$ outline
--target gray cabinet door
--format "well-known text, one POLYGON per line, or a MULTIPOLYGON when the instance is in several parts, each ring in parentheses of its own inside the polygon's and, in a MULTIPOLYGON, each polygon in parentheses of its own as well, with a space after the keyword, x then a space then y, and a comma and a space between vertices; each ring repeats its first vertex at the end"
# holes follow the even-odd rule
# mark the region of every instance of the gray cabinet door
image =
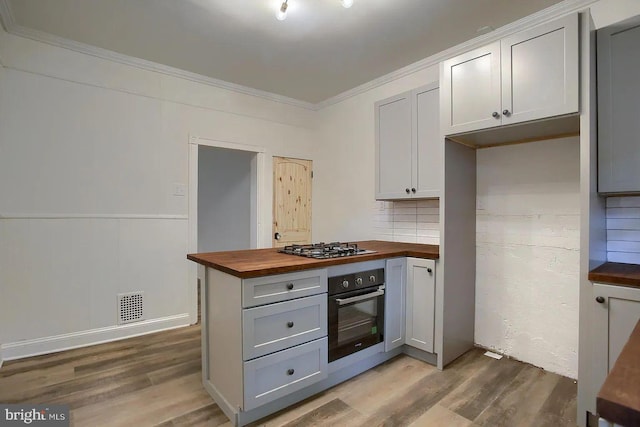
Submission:
POLYGON ((243 307, 251 307, 303 297, 321 293, 327 292, 327 269, 320 269, 318 270, 310 270, 245 279, 242 282, 242 295, 243 307))
POLYGON ((617 286, 593 284, 594 297, 593 301, 594 307, 594 337, 592 341, 594 345, 593 354, 593 390, 597 392, 602 385, 608 373, 613 366, 636 324, 640 318, 640 289, 617 286), (601 302, 596 301, 597 297, 602 297, 601 302))
POLYGON ((432 198, 440 196, 444 141, 440 135, 440 129, 439 86, 437 82, 412 91, 413 114, 412 165, 412 188, 417 190, 412 193, 414 197, 423 198, 432 198))
POLYGON ((600 30, 597 34, 598 88, 598 191, 602 193, 629 192, 636 192, 640 191, 640 111, 640 36, 640 16, 600 30))
POLYGON ((385 351, 387 352, 403 345, 405 341, 405 309, 406 287, 406 258, 394 258, 386 261, 385 272, 385 307, 384 320, 385 324, 384 331, 385 351))
POLYGON ((247 411, 299 390, 324 379, 328 377, 328 344, 327 337, 249 361, 244 363, 244 401, 243 410, 247 411))
POLYGON ((405 343, 422 350, 433 353, 434 349, 435 303, 435 261, 429 259, 407 258, 407 280, 406 303, 406 336, 405 343))
POLYGON ((410 91, 375 103, 376 165, 376 199, 385 200, 407 198, 411 197, 410 189, 412 185, 411 181, 412 177, 411 165, 412 155, 411 110, 410 91))
POLYGON ((579 74, 578 17, 576 13, 564 18, 523 31, 501 40, 502 94, 502 124, 505 125, 578 112, 579 74))
POLYGON ((443 134, 449 135, 498 126, 501 124, 500 115, 501 110, 500 63, 500 42, 498 41, 489 45, 476 49, 443 62, 441 70, 441 103, 443 134))
POLYGON ((243 359, 247 360, 285 349, 289 347, 320 338, 327 335, 327 294, 323 293, 317 295, 243 310, 243 359))

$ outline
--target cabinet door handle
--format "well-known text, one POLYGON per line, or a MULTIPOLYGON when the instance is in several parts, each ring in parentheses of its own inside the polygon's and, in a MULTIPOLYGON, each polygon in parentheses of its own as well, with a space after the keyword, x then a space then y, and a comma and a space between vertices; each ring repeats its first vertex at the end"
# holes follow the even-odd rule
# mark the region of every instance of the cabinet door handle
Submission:
POLYGON ((492 114, 492 117, 497 118, 501 117, 500 116, 500 114, 496 111, 495 110, 492 114))
POLYGON ((294 322, 293 321, 289 321, 288 323, 287 321, 287 325, 290 329, 291 328, 294 326, 294 322))
POLYGON ((416 189, 415 188, 411 188, 411 192, 415 194, 416 193, 416 189))
POLYGON ((508 116, 511 114, 509 110, 508 109, 504 109, 506 110, 503 110, 503 115, 508 116))
POLYGON ((294 369, 288 369, 287 371, 287 375, 289 375, 289 376, 294 374, 295 370, 294 372, 294 369))
POLYGON ((601 304, 605 302, 605 298, 601 296, 597 296, 596 298, 596 302, 600 303, 601 304))
POLYGON ((411 189, 407 188, 405 190, 407 194, 410 194, 410 190, 411 189))
POLYGON ((286 287, 288 290, 292 290, 294 288, 294 284, 292 283, 288 283, 286 286, 286 287))

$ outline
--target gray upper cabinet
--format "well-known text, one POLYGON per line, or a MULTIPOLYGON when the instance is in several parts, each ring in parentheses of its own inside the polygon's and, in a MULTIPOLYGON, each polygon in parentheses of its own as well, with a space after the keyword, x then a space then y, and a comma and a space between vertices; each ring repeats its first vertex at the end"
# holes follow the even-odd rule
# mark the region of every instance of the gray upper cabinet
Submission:
POLYGON ((600 30, 597 32, 598 86, 598 191, 602 193, 628 193, 640 191, 640 139, 640 81, 638 77, 640 73, 640 16, 600 30))
POLYGON ((439 197, 440 193, 442 143, 439 130, 439 90, 437 82, 375 103, 376 153, 376 200, 388 200, 418 198, 432 198, 439 197))
POLYGON ((579 111, 579 75, 578 14, 572 15, 523 31, 486 46, 444 61, 441 66, 443 134, 451 135, 574 113, 579 111))

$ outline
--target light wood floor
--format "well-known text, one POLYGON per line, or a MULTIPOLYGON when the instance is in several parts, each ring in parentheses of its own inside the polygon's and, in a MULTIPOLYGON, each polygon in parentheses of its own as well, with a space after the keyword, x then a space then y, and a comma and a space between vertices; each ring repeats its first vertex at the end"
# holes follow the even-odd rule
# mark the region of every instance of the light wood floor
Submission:
MULTIPOLYGON (((495 360, 483 355, 483 351, 473 349, 442 371, 407 356, 400 356, 357 377, 279 413, 259 421, 255 426, 453 426, 574 426, 576 411, 576 385, 573 380, 509 359, 495 360)), ((131 339, 6 363, 0 370, 0 403, 27 403, 70 404, 72 426, 230 426, 230 422, 202 388, 200 374, 200 326, 193 326, 131 339)))

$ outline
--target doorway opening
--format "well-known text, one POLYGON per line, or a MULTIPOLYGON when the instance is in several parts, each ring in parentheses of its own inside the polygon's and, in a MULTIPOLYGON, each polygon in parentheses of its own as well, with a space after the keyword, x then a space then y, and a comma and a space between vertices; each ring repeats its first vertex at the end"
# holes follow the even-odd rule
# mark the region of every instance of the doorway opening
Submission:
MULTIPOLYGON (((264 215, 261 209, 262 178, 264 174, 264 149, 260 147, 195 137, 191 137, 189 147, 189 227, 188 253, 194 253, 261 248, 261 219, 264 215)), ((206 268, 190 262, 189 271, 190 318, 192 325, 198 321, 200 308, 199 300, 200 292, 199 286, 205 282, 206 268)))

